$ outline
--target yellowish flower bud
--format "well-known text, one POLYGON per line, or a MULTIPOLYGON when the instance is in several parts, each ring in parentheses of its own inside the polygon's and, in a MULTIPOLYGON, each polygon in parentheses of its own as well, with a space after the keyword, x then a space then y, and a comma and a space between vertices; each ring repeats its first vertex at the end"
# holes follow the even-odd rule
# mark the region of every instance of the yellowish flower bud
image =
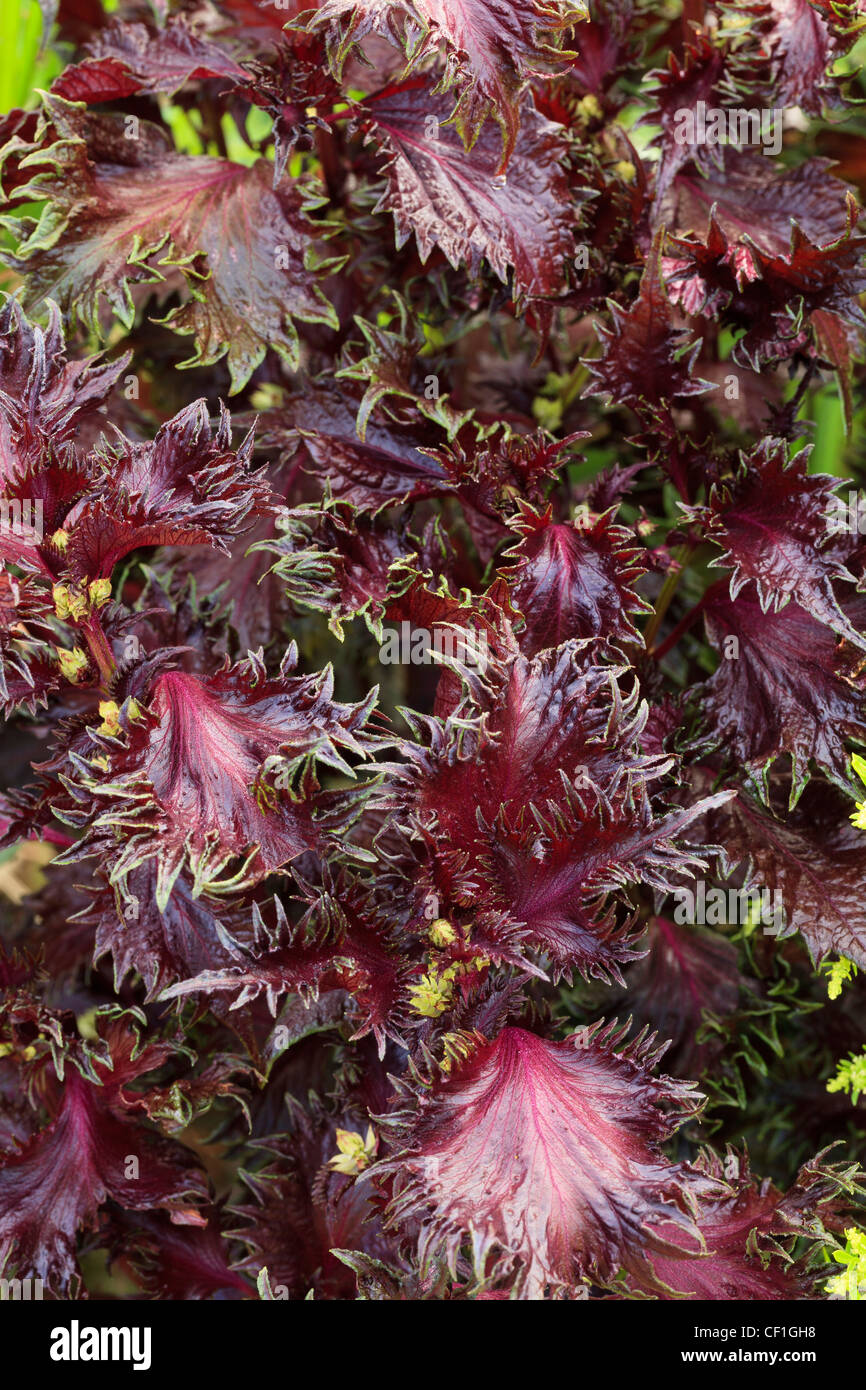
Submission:
POLYGON ((441 949, 453 944, 457 939, 457 932, 452 924, 446 918, 437 918, 430 925, 428 930, 430 939, 434 946, 441 949))
POLYGON ((597 98, 594 94, 590 93, 581 98, 578 104, 578 111, 582 119, 587 122, 593 119, 600 119, 603 114, 602 108, 597 98))
POLYGON ((101 578, 90 582, 88 589, 88 594, 92 607, 97 609, 103 607, 109 600, 111 596, 111 582, 110 578, 101 578))
POLYGON ((116 737, 122 732, 118 720, 119 708, 115 701, 100 701, 98 709, 102 722, 97 731, 101 734, 116 737))
POLYGON ((68 586, 62 584, 58 584, 53 587, 52 593, 55 609, 56 616, 61 620, 65 620, 70 614, 69 602, 70 592, 68 586))
POLYGON ((410 987, 409 992, 413 1010, 425 1017, 437 1018, 450 1006, 453 996, 453 981, 458 972, 457 966, 450 966, 440 972, 433 969, 421 976, 417 984, 410 987))
POLYGON ((90 609, 86 594, 69 586, 61 585, 54 585, 53 593, 56 615, 62 620, 79 620, 85 617, 90 609))
POLYGON ((336 1129, 336 1138, 338 1153, 329 1160, 329 1166, 335 1171, 352 1176, 366 1169, 374 1157, 378 1146, 378 1141, 371 1126, 367 1128, 366 1137, 355 1131, 336 1129))
POLYGON ((74 684, 78 682, 88 665, 88 656, 81 648, 74 648, 70 650, 61 648, 55 648, 62 673, 65 679, 74 684))

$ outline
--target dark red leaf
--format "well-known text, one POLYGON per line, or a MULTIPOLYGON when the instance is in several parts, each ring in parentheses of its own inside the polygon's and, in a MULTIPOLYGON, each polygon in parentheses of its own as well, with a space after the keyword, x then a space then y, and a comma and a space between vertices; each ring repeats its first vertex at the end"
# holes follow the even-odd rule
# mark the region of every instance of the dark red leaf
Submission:
POLYGON ((218 427, 212 430, 205 401, 195 402, 161 427, 152 443, 133 443, 121 437, 98 454, 87 497, 69 512, 64 524, 69 537, 65 552, 71 579, 79 583, 110 575, 120 559, 139 546, 208 544, 227 551, 229 542, 247 530, 256 516, 274 509, 264 473, 251 470, 252 435, 248 435, 236 452, 231 449, 231 423, 227 411, 221 406, 218 427))
POLYGON ((437 245, 455 268, 464 264, 472 275, 478 274, 483 257, 501 280, 508 283, 508 270, 513 267, 516 296, 557 296, 565 289, 565 265, 574 252, 574 220, 563 163, 567 151, 559 128, 540 115, 530 103, 522 111, 520 129, 505 177, 497 176, 499 143, 489 129, 483 130, 467 152, 453 128, 444 125, 452 106, 446 98, 433 96, 425 84, 418 82, 388 90, 364 103, 367 125, 387 152, 388 188, 379 205, 394 212, 399 247, 414 233, 423 262, 437 245))
POLYGON ((624 669, 592 664, 593 643, 571 641, 533 658, 491 659, 477 693, 479 722, 466 723, 467 708, 448 720, 411 720, 418 740, 424 731, 431 747, 406 746, 413 770, 399 773, 395 798, 401 821, 435 845, 434 870, 452 877, 459 906, 471 912, 481 905, 499 911, 550 956, 559 971, 575 969, 604 978, 619 975, 617 962, 634 958, 633 943, 605 895, 634 880, 664 886, 677 865, 690 859, 673 842, 701 812, 699 806, 656 819, 649 786, 670 765, 669 760, 645 756, 639 744, 648 711, 639 708, 636 690, 624 697, 616 681, 624 669))
POLYGON ((27 274, 27 302, 33 306, 52 296, 77 320, 98 331, 105 309, 130 328, 134 317, 133 286, 163 283, 170 276, 184 287, 184 301, 165 320, 175 332, 195 337, 195 350, 186 365, 215 363, 227 354, 233 391, 240 390, 271 348, 295 366, 299 359, 298 335, 293 320, 337 325, 336 313, 317 285, 315 240, 323 231, 308 218, 308 192, 286 175, 273 187, 273 167, 264 159, 248 167, 223 159, 177 155, 161 129, 142 123, 135 138, 125 139, 124 117, 92 114, 50 95, 34 153, 43 165, 29 192, 36 198, 51 198, 48 212, 19 249, 15 264, 27 274))
POLYGON ((277 411, 263 414, 257 436, 262 446, 276 451, 284 461, 300 450, 305 463, 336 496, 362 511, 376 512, 398 502, 447 494, 455 489, 442 466, 425 450, 426 438, 420 431, 374 417, 368 423, 362 441, 356 429, 357 404, 334 389, 312 387, 277 411))
POLYGON ((808 473, 808 451, 803 450, 788 462, 785 442, 766 438, 742 461, 734 477, 712 487, 708 506, 689 510, 688 514, 700 522, 706 535, 724 548, 725 555, 713 564, 732 569, 730 592, 734 599, 745 589, 748 598, 758 597, 761 607, 778 613, 792 599, 809 614, 857 646, 866 646, 866 639, 844 614, 832 585, 839 580, 854 582, 833 545, 830 524, 838 479, 808 473))
POLYGON ((687 332, 674 327, 673 314, 661 270, 661 242, 657 239, 650 253, 634 303, 627 310, 611 303, 614 322, 613 329, 598 325, 604 344, 602 357, 586 361, 594 378, 591 388, 593 394, 605 395, 618 403, 650 408, 675 399, 702 394, 712 385, 693 376, 693 368, 700 346, 700 342, 690 342, 687 332))
POLYGON ((312 1288, 319 1298, 353 1299, 356 1281, 349 1267, 334 1255, 334 1250, 364 1252, 374 1259, 395 1260, 394 1244, 386 1237, 373 1207, 371 1188, 327 1167, 329 1160, 338 1154, 336 1128, 364 1135, 367 1123, 351 1114, 333 1118, 317 1105, 310 1115, 297 1104, 290 1105, 290 1134, 261 1146, 272 1155, 268 1165, 243 1175, 254 1201, 232 1210, 244 1223, 234 1232, 250 1251, 236 1267, 257 1279, 262 1269, 267 1269, 271 1287, 280 1298, 303 1299, 312 1288))
POLYGON ((205 1198, 206 1186, 189 1150, 135 1121, 141 1104, 137 1093, 127 1088, 140 1074, 158 1065, 167 1049, 146 1049, 136 1054, 137 1036, 118 1022, 109 1025, 106 1035, 110 1070, 103 1063, 95 1063, 95 1083, 67 1062, 59 1109, 53 1119, 19 1149, 4 1154, 0 1167, 0 1263, 9 1262, 21 1275, 43 1278, 50 1287, 65 1287, 76 1271, 76 1238, 80 1229, 93 1225, 98 1208, 109 1198, 128 1210, 165 1209, 181 1222, 197 1218, 191 1209, 205 1198))
POLYGON ((658 1146, 697 1105, 690 1084, 652 1075, 656 1057, 645 1042, 617 1053, 614 1049, 620 1038, 613 1026, 559 1043, 546 1041, 520 1028, 505 1028, 494 1042, 471 1040, 467 1054, 419 1095, 417 1115, 409 1123, 407 1152, 388 1166, 399 1175, 392 1218, 420 1220, 419 1254, 423 1262, 443 1242, 453 1265, 461 1241, 470 1242, 476 1271, 490 1274, 492 1261, 516 1269, 516 1286, 523 1298, 540 1298, 548 1286, 572 1285, 583 1277, 612 1275, 628 1251, 644 1246, 649 1222, 666 1220, 679 1232, 689 1232, 682 1168, 663 1159, 658 1146))
POLYGON ((851 803, 834 788, 812 780, 792 813, 786 810, 784 786, 773 790, 770 814, 743 792, 720 813, 710 817, 709 833, 722 845, 732 863, 746 862, 752 880, 773 893, 780 892, 784 908, 784 922, 777 927, 781 939, 801 932, 815 963, 834 952, 866 968, 866 913, 862 891, 862 878, 866 864, 866 835, 851 824, 851 803))
POLYGON ((256 904, 254 911, 255 939, 249 950, 224 969, 208 970, 165 991, 163 998, 175 998, 197 992, 230 991, 235 997, 232 1007, 236 1009, 264 994, 275 1017, 277 1000, 289 993, 298 993, 307 1004, 328 991, 343 989, 353 995, 359 1015, 353 1038, 358 1039, 373 1031, 383 1054, 386 1034, 401 1039, 397 1030, 406 1010, 405 986, 406 966, 400 961, 395 923, 359 884, 338 883, 332 890, 319 893, 298 924, 291 924, 279 899, 274 902, 275 915, 270 927, 256 904))
POLYGON ((438 91, 455 91, 454 119, 466 147, 472 148, 488 115, 492 115, 501 127, 504 145, 503 168, 513 153, 520 125, 519 99, 531 73, 561 69, 569 55, 562 52, 562 38, 574 22, 588 17, 585 5, 567 0, 465 0, 456 8, 444 0, 324 0, 310 21, 311 27, 329 26, 329 53, 338 74, 352 46, 372 32, 384 34, 399 45, 413 64, 426 58, 444 42, 448 58, 438 91))
POLYGON ((577 515, 572 523, 554 523, 552 507, 541 513, 520 502, 519 517, 511 526, 522 534, 522 540, 506 554, 513 563, 503 573, 508 580, 514 603, 526 619, 527 631, 521 638, 522 649, 529 656, 573 638, 598 638, 606 642, 633 641, 639 638, 631 618, 650 609, 635 591, 634 582, 644 572, 630 532, 613 524, 613 513, 577 515))
POLYGON ((326 793, 321 793, 315 767, 329 767, 345 777, 355 776, 344 754, 363 759, 373 740, 364 730, 376 693, 359 705, 345 705, 333 700, 333 675, 328 669, 315 676, 290 676, 297 651, 289 649, 277 678, 269 679, 260 658, 252 653, 245 661, 203 677, 167 670, 154 678, 146 708, 126 709, 120 735, 103 746, 107 762, 77 763, 76 771, 87 780, 95 814, 87 818, 88 836, 75 852, 105 853, 114 883, 122 883, 131 870, 154 858, 157 862, 156 903, 161 913, 166 910, 176 878, 185 864, 193 871, 193 896, 217 884, 235 860, 228 882, 237 890, 310 849, 323 848, 341 816, 326 793), (118 833, 125 845, 118 857, 118 833))
POLYGON ((53 93, 71 102, 83 101, 89 104, 113 101, 142 91, 174 93, 190 82, 223 77, 234 83, 247 81, 249 75, 230 55, 216 44, 195 34, 182 15, 173 17, 158 31, 143 23, 114 22, 106 26, 88 45, 87 59, 65 69, 52 86, 53 93))
MULTIPOLYGON (((763 787, 769 767, 784 752, 791 756, 793 767, 792 796, 796 797, 808 778, 812 760, 842 786, 850 786, 849 757, 844 744, 847 737, 863 740, 866 735, 865 680, 859 675, 857 654, 839 643, 835 633, 792 600, 778 612, 764 611, 758 598, 741 593, 735 600, 717 593, 705 607, 708 639, 721 657, 717 672, 704 684, 702 707, 727 756, 736 759, 763 787)), ((860 596, 840 602, 844 616, 860 633, 866 632, 866 601, 860 596)))
POLYGON ((683 1252, 677 1255, 672 1248, 649 1256, 654 1275, 668 1290, 660 1294, 645 1278, 629 1279, 629 1285, 664 1298, 687 1296, 696 1300, 773 1301, 802 1299, 817 1296, 816 1283, 827 1267, 821 1263, 809 1272, 809 1255, 825 1234, 822 1216, 832 1218, 840 1204, 835 1199, 845 1183, 832 1169, 822 1169, 819 1162, 804 1166, 788 1193, 784 1194, 768 1181, 759 1182, 750 1175, 748 1162, 729 1150, 724 1163, 711 1154, 703 1154, 696 1168, 693 1191, 698 1204, 696 1220, 706 1247, 698 1251, 671 1222, 655 1230, 683 1252), (798 1237, 806 1237, 810 1249, 797 1253, 793 1248, 798 1237))
POLYGON ((734 327, 748 330, 735 347, 734 359, 759 371, 762 363, 788 357, 807 341, 808 315, 818 309, 860 326, 863 322, 857 296, 866 285, 862 262, 864 239, 854 235, 859 210, 846 186, 827 172, 827 161, 812 158, 793 170, 771 173, 764 155, 726 151, 723 169, 701 178, 681 171, 663 202, 660 218, 673 234, 673 256, 667 264, 670 297, 688 313, 729 317, 734 327))

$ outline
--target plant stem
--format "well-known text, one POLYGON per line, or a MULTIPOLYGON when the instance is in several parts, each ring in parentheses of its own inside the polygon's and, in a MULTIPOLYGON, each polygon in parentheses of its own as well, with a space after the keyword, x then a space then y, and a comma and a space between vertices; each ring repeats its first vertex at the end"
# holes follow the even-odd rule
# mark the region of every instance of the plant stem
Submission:
POLYGON ((563 414, 573 403, 588 380, 590 375, 590 369, 579 359, 568 374, 560 394, 560 398, 563 408, 563 414))
POLYGON ((118 670, 111 649, 97 615, 93 613, 88 619, 81 624, 81 630, 85 638, 90 653, 99 670, 106 691, 111 686, 118 670))
POLYGON ((700 599, 679 622, 665 640, 650 650, 650 655, 657 660, 661 660, 677 643, 682 636, 694 623, 703 611, 709 601, 727 584, 727 580, 719 580, 711 585, 700 599))
POLYGON ((705 9, 704 0, 684 0, 682 15, 682 28, 684 40, 693 39, 693 25, 703 26, 705 15, 705 9))
POLYGON ((672 565, 666 577, 655 606, 655 609, 644 633, 645 649, 650 652, 661 624, 679 585, 683 573, 696 548, 693 543, 687 542, 672 553, 672 565))

